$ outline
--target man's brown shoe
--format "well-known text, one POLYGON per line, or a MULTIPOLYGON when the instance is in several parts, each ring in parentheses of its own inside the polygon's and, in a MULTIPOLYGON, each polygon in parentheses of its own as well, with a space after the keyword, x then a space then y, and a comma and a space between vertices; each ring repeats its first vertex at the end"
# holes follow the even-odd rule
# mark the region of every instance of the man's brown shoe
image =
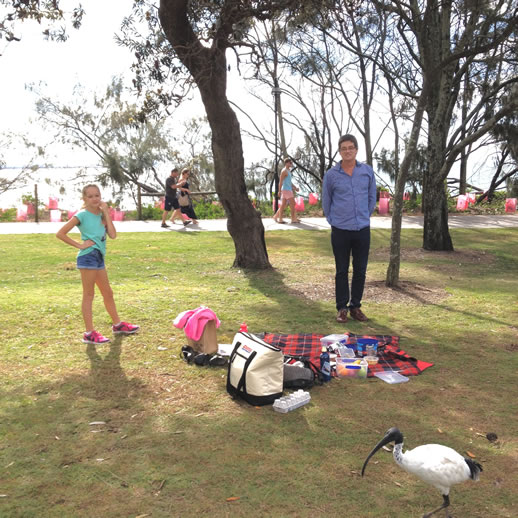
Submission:
POLYGON ((337 322, 342 323, 346 323, 348 320, 347 314, 348 310, 346 309, 340 309, 338 312, 336 319, 337 322))
POLYGON ((358 321, 363 322, 367 321, 368 319, 364 313, 362 312, 360 308, 351 308, 350 310, 350 314, 352 318, 358 321))

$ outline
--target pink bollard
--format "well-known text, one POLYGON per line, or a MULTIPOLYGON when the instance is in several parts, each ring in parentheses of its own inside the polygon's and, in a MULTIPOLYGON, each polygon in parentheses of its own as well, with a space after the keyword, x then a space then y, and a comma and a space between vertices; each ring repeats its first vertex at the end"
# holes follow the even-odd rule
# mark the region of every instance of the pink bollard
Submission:
POLYGON ((68 219, 70 219, 79 211, 75 210, 69 210, 68 209, 67 214, 68 219))
POLYGON ((59 209, 58 208, 58 199, 54 197, 50 197, 49 200, 48 206, 49 210, 59 209))
POLYGON ((406 192, 405 192, 403 196, 403 200, 405 201, 409 201, 410 199, 410 193, 406 192))
POLYGON ((27 215, 34 215, 35 213, 35 205, 32 203, 28 203, 26 204, 27 210, 27 215))
POLYGON ((299 196, 295 198, 295 207, 296 211, 301 212, 302 212, 305 210, 304 199, 301 197, 303 196, 299 196))
POLYGON ((316 205, 318 202, 318 198, 319 200, 318 194, 314 193, 310 193, 309 196, 309 205, 316 205))
POLYGON ((517 199, 515 198, 507 198, 505 202, 505 212, 508 213, 512 213, 516 212, 517 204, 517 199))
POLYGON ((467 210, 469 202, 468 197, 465 195, 459 195, 457 199, 457 207, 456 207, 458 211, 462 211, 467 210))
POLYGON ((378 211, 380 215, 383 214, 387 214, 389 213, 389 209, 390 201, 388 197, 381 197, 379 201, 379 209, 378 211))
POLYGON ((116 210, 115 209, 113 216, 113 221, 123 221, 124 219, 124 211, 116 210))
POLYGON ((51 210, 50 211, 50 221, 53 222, 61 222, 61 210, 57 209, 53 209, 51 210))
POLYGON ((17 208, 16 222, 17 221, 27 221, 27 210, 25 206, 21 206, 17 208))
POLYGON ((471 193, 471 192, 466 195, 468 198, 468 205, 470 204, 474 204, 476 200, 476 196, 475 193, 471 193))
POLYGON ((388 191, 380 191, 380 199, 381 199, 388 198, 386 199, 390 198, 390 195, 388 191))

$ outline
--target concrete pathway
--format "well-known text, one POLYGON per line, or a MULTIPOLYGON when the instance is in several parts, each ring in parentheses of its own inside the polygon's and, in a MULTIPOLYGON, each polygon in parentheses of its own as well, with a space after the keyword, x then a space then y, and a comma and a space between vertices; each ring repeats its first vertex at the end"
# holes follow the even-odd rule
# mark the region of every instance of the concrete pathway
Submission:
MULTIPOLYGON (((227 231, 226 219, 218 219, 216 220, 200 220, 198 225, 189 225, 185 227, 179 224, 174 225, 170 224, 170 228, 162 229, 160 221, 132 221, 114 222, 118 232, 185 232, 208 231, 227 231)), ((455 214, 449 216, 449 228, 501 228, 518 227, 518 214, 500 215, 463 215, 455 214)), ((55 234, 64 223, 46 222, 38 223, 28 222, 6 222, 0 224, 0 234, 55 234)), ((278 224, 271 218, 263 218, 263 224, 266 231, 277 230, 326 230, 331 229, 325 218, 303 217, 300 224, 278 224)), ((423 228, 423 216, 403 216, 402 228, 423 228)), ((391 217, 377 216, 371 218, 371 228, 391 228, 391 217)))

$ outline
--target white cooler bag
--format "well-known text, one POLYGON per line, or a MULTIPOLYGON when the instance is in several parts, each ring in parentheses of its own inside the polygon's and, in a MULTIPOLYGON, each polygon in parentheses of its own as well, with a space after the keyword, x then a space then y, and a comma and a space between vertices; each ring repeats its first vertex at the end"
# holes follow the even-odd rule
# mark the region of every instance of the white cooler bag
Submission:
POLYGON ((272 404, 278 398, 282 396, 283 388, 283 354, 281 349, 265 342, 252 334, 240 332, 235 335, 232 346, 232 351, 229 361, 227 383, 227 390, 233 398, 239 397, 251 404, 257 406, 272 404))

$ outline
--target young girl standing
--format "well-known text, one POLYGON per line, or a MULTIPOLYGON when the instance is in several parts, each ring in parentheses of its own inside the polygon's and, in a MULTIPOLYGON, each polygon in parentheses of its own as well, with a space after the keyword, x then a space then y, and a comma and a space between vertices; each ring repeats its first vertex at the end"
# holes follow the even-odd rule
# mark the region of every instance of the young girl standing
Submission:
POLYGON ((95 185, 89 184, 82 189, 83 209, 76 213, 57 233, 55 237, 80 250, 77 256, 77 267, 80 271, 83 289, 82 304, 81 308, 85 326, 82 342, 90 344, 102 344, 110 341, 94 329, 93 323, 92 308, 96 284, 102 294, 105 307, 112 320, 112 330, 114 334, 132 334, 138 331, 140 327, 120 320, 105 267, 104 258, 106 251, 106 234, 112 239, 116 239, 116 230, 111 219, 109 209, 106 203, 101 200, 101 194, 99 188, 95 185), (77 242, 66 235, 77 225, 81 233, 82 242, 77 242))

